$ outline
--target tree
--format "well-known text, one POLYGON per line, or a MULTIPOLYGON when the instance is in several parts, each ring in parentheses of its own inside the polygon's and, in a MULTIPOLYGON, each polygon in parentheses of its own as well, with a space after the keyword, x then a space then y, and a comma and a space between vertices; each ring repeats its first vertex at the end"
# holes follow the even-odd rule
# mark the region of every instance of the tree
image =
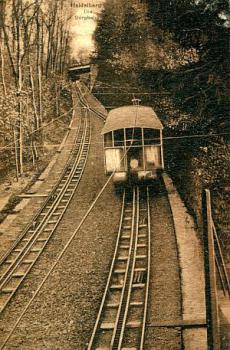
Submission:
MULTIPOLYGON (((71 17, 71 11, 68 11, 70 5, 67 0, 59 0, 61 1, 50 0, 46 2, 42 0, 2 0, 0 3, 0 46, 1 68, 0 75, 4 93, 6 98, 6 91, 13 89, 15 95, 16 107, 15 115, 12 114, 13 136, 15 147, 15 161, 17 177, 23 175, 24 147, 31 135, 32 157, 34 164, 38 157, 37 142, 42 142, 42 137, 41 128, 43 121, 44 114, 43 105, 43 89, 44 81, 54 77, 56 93, 55 100, 57 102, 60 93, 58 79, 62 79, 69 56, 69 49, 68 45, 70 33, 69 30, 69 21, 71 17), (31 129, 28 122, 28 116, 32 113, 33 116, 31 129)), ((59 106, 56 102, 57 108, 57 113, 59 113, 59 106)))

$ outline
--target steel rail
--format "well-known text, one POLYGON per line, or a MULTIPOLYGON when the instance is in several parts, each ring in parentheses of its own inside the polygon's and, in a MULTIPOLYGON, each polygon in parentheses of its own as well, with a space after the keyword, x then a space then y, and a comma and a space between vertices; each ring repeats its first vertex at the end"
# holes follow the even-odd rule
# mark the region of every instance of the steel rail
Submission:
POLYGON ((105 303, 106 297, 109 290, 110 283, 115 264, 120 239, 121 235, 122 224, 124 212, 125 204, 125 198, 126 194, 124 189, 123 196, 122 205, 118 233, 116 242, 114 254, 111 265, 106 285, 102 300, 100 306, 99 310, 95 324, 90 341, 88 345, 88 350, 92 349, 93 344, 99 324, 105 303))
MULTIPOLYGON (((34 234, 41 230, 42 229, 44 224, 46 224, 47 221, 53 213, 56 208, 57 204, 59 204, 60 198, 62 198, 65 189, 68 185, 71 178, 71 177, 73 170, 72 171, 68 176, 67 180, 65 182, 64 187, 63 185, 62 189, 58 195, 55 199, 48 211, 39 224, 34 231, 34 234)), ((0 290, 2 286, 2 280, 4 279, 4 275, 8 273, 9 271, 13 266, 16 262, 16 260, 11 264, 9 268, 0 278, 0 290)), ((22 252, 20 252, 17 257, 18 259, 22 254, 22 252)), ((25 244, 25 248, 29 245, 30 241, 29 242, 25 244)), ((57 192, 61 184, 60 183, 58 187, 56 190, 56 192, 57 192)), ((35 235, 32 235, 32 239, 34 236, 35 235)), ((12 250, 11 248, 11 254, 12 252, 13 248, 12 250)), ((47 207, 43 208, 46 209, 47 209, 47 207)), ((31 229, 31 226, 28 228, 31 229)), ((78 155, 79 157, 79 152, 78 155)))
POLYGON ((147 312, 150 272, 150 215, 149 192, 147 187, 142 202, 144 207, 140 208, 140 192, 139 187, 133 187, 132 202, 132 209, 127 209, 130 214, 132 211, 132 216, 126 217, 127 206, 125 194, 123 194, 123 200, 119 228, 114 254, 110 270, 102 300, 92 334, 88 346, 87 350, 95 350, 103 348, 107 349, 120 350, 125 346, 123 343, 124 337, 129 325, 127 321, 129 314, 131 308, 138 306, 138 313, 140 311, 136 324, 133 328, 138 329, 138 334, 134 336, 135 342, 135 349, 144 350, 144 340, 147 312), (118 262, 122 256, 122 249, 126 249, 127 253, 123 256, 126 260, 126 265, 121 268, 118 262), (133 293, 136 287, 142 290, 141 300, 133 298, 133 293), (127 232, 123 228, 130 228, 130 238, 128 243, 124 244, 124 236, 127 241, 127 232), (138 249, 146 251, 146 256, 138 253, 138 249), (127 220, 132 220, 131 225, 127 226, 127 220), (123 276, 122 282, 112 282, 118 280, 123 276), (119 300, 117 303, 117 297, 119 293, 119 300), (144 267, 141 267, 144 261, 144 267), (147 224, 144 223, 147 219, 147 224), (141 228, 144 228, 144 233, 141 228))
POLYGON ((121 331, 119 335, 118 344, 113 344, 114 348, 115 349, 120 350, 122 346, 123 339, 125 331, 126 324, 128 313, 130 307, 130 303, 134 274, 136 261, 137 249, 138 236, 139 216, 139 203, 140 197, 138 186, 137 188, 137 192, 135 188, 137 198, 136 207, 136 226, 135 239, 133 257, 130 280, 129 279, 128 293, 126 302, 125 309, 122 321, 122 326, 121 331))
MULTIPOLYGON (((90 91, 88 87, 83 83, 85 85, 83 85, 87 93, 90 94, 90 98, 96 102, 97 104, 101 105, 101 103, 97 97, 92 93, 90 91)), ((102 118, 105 120, 106 119, 106 115, 103 112, 97 111, 101 117, 102 118)), ((93 108, 92 105, 91 108, 93 108)), ((103 107, 105 108, 104 105, 103 107)), ((105 110, 106 112, 106 109, 105 110)))
MULTIPOLYGON (((31 221, 23 233, 16 241, 13 246, 11 246, 9 250, 3 258, 0 263, 1 266, 12 252, 15 247, 16 249, 17 244, 21 242, 30 229, 34 229, 34 224, 37 223, 40 216, 43 215, 43 211, 48 209, 48 211, 39 224, 35 229, 35 231, 39 228, 41 224, 45 221, 48 215, 52 212, 53 208, 54 205, 59 198, 60 197, 56 197, 51 204, 49 202, 55 194, 59 189, 63 180, 63 178, 66 174, 68 171, 69 166, 72 165, 72 158, 70 163, 69 161, 67 167, 65 167, 65 170, 58 183, 54 190, 53 190, 49 196, 49 198, 44 204, 37 214, 35 215, 37 216, 32 219, 32 223, 31 225, 31 221)), ((3 274, 0 278, 0 282, 2 280, 3 276, 3 274)), ((24 245, 27 247, 28 243, 24 245)), ((68 177, 67 181, 69 179, 69 175, 68 177)), ((62 194, 60 192, 59 196, 62 194)), ((79 153, 79 148, 78 151, 79 153)))
POLYGON ((144 350, 145 331, 146 327, 147 315, 148 308, 149 292, 150 279, 151 267, 151 223, 150 204, 149 191, 149 187, 147 187, 147 208, 148 228, 148 242, 147 261, 147 273, 146 288, 145 299, 144 310, 143 319, 142 330, 140 346, 140 350, 144 350))
POLYGON ((96 109, 89 105, 87 99, 83 97, 85 96, 81 91, 80 87, 77 88, 80 90, 80 91, 82 95, 80 98, 81 103, 85 105, 84 106, 94 113, 98 118, 99 116, 99 119, 104 121, 106 120, 106 116, 102 113, 96 110, 96 109))
MULTIPOLYGON (((148 300, 148 296, 150 273, 150 216, 149 195, 148 188, 146 188, 146 193, 144 193, 144 208, 141 210, 146 210, 147 214, 147 222, 146 226, 148 232, 146 236, 147 240, 146 244, 147 248, 147 264, 145 264, 146 268, 147 276, 146 281, 135 281, 135 273, 138 268, 138 262, 140 257, 138 254, 138 250, 144 243, 140 244, 140 229, 143 225, 140 221, 141 214, 140 211, 140 190, 138 186, 136 187, 137 195, 136 222, 136 232, 134 249, 133 256, 133 261, 131 274, 128 293, 122 327, 118 343, 112 348, 115 349, 120 350, 126 347, 126 344, 124 344, 126 338, 126 334, 128 326, 127 319, 128 321, 128 316, 132 307, 131 304, 131 300, 134 301, 135 299, 133 296, 134 292, 134 288, 140 283, 141 287, 145 288, 142 316, 137 317, 137 322, 136 326, 138 330, 137 334, 133 334, 132 344, 134 348, 141 350, 143 349, 144 345, 145 328, 147 312, 148 300), (138 321, 140 324, 139 326, 138 321)), ((146 258, 144 255, 141 260, 146 258)))
POLYGON ((6 305, 9 301, 34 264, 44 249, 61 219, 64 214, 65 210, 67 207, 72 196, 74 191, 71 192, 73 193, 69 196, 69 200, 67 200, 63 211, 59 213, 59 217, 55 215, 55 211, 59 209, 60 212, 60 204, 63 200, 63 196, 65 196, 66 191, 68 187, 67 183, 60 192, 61 194, 55 202, 52 207, 52 212, 49 211, 49 213, 46 217, 45 223, 43 219, 41 226, 38 226, 31 238, 29 238, 29 242, 23 248, 20 253, 13 262, 10 267, 10 272, 8 268, 7 274, 4 274, 5 279, 3 279, 0 287, 0 291, 4 293, 8 293, 9 295, 2 307, 2 311, 6 305), (22 273, 18 276, 13 275, 17 269, 21 264, 25 264, 25 260, 22 260, 29 254, 34 253, 33 246, 39 241, 39 237, 43 234, 46 226, 50 224, 49 220, 54 214, 56 219, 51 223, 55 225, 51 228, 47 230, 50 232, 47 237, 43 238, 43 246, 39 248, 35 249, 38 253, 32 260, 29 260, 29 266, 26 271, 22 273), (15 287, 10 289, 5 292, 4 286, 8 283, 9 285, 14 277, 20 278, 19 283, 15 287))
POLYGON ((54 196, 58 187, 60 186, 60 182, 61 182, 65 174, 66 173, 72 159, 75 154, 76 150, 77 141, 79 137, 80 127, 80 125, 79 125, 76 136, 74 146, 67 162, 67 163, 55 185, 40 208, 32 218, 21 234, 18 237, 11 246, 6 252, 0 259, 0 267, 3 262, 8 256, 12 250, 21 240, 30 228, 31 228, 32 224, 36 222, 38 217, 42 212, 44 210, 48 207, 47 206, 54 196))
MULTIPOLYGON (((90 138, 90 130, 88 112, 86 112, 87 114, 84 119, 84 124, 80 126, 79 131, 82 127, 82 132, 79 149, 75 160, 71 159, 66 168, 67 175, 66 175, 65 171, 62 179, 56 189, 59 193, 48 209, 48 211, 40 222, 30 238, 28 238, 28 241, 10 265, 10 266, 1 278, 0 293, 9 295, 2 303, 0 311, 2 312, 25 278, 38 258, 40 256, 65 212, 72 197, 76 189, 82 175, 86 162, 89 148, 90 138), (38 253, 30 262, 28 268, 20 274, 16 272, 19 267, 26 263, 23 260, 26 256, 34 252, 38 253), (42 239, 43 243, 42 247, 35 249, 32 248, 39 241, 39 237, 44 233, 46 226, 51 224, 55 226, 48 229, 49 235, 42 239), (14 278, 19 279, 18 283, 13 287, 4 290, 4 286, 11 283, 14 278), (50 222, 49 222, 53 215, 56 219, 50 222), (64 201, 65 205, 59 206, 64 201), (60 183, 64 180, 65 181, 63 185, 60 183), (57 209, 59 213, 54 214, 57 209), (64 200, 64 197, 68 197, 69 198, 64 200), (68 176, 66 180, 63 178, 68 176), (72 169, 69 169, 70 165, 72 169)), ((10 251, 9 257, 14 251, 17 245, 10 251)), ((28 231, 22 236, 22 240, 17 243, 20 244, 28 231)), ((47 207, 42 208, 47 210, 47 207)), ((80 130, 78 135, 79 136, 80 130)))
POLYGON ((132 200, 133 198, 132 213, 132 219, 131 230, 130 235, 131 233, 129 248, 128 258, 125 271, 125 275, 123 283, 121 296, 118 310, 111 340, 110 347, 113 348, 117 336, 120 333, 119 324, 123 318, 122 308, 123 308, 126 302, 125 294, 127 293, 127 287, 129 280, 129 275, 130 266, 132 262, 131 258, 134 238, 135 222, 136 202, 136 195, 135 188, 133 188, 133 195, 132 200))
POLYGON ((81 90, 81 89, 77 84, 77 87, 79 90, 81 97, 80 95, 80 100, 82 103, 83 104, 91 111, 98 116, 101 120, 105 121, 107 116, 102 113, 96 110, 96 109, 89 105, 87 99, 86 100, 85 95, 81 90))
MULTIPOLYGON (((122 237, 124 234, 124 225, 126 221, 125 217, 127 210, 131 210, 128 215, 132 215, 131 216, 132 223, 131 221, 130 235, 129 252, 129 256, 126 263, 125 272, 126 277, 127 273, 129 267, 130 253, 132 245, 132 239, 134 231, 134 226, 135 204, 135 192, 133 189, 132 202, 132 209, 127 209, 127 200, 125 191, 124 189, 120 220, 115 249, 113 259, 111 265, 110 270, 105 289, 95 324, 88 346, 88 350, 96 349, 96 343, 98 340, 98 336, 102 334, 104 330, 101 330, 101 326, 103 321, 104 312, 105 312, 108 306, 107 300, 109 297, 111 292, 110 290, 113 283, 115 268, 121 247, 123 241, 122 237)), ((118 303, 118 308, 116 314, 114 325, 112 329, 112 334, 107 342, 107 346, 111 349, 111 343, 114 332, 113 330, 117 328, 118 320, 120 314, 121 306, 123 302, 125 283, 125 277, 120 295, 120 299, 118 303)))

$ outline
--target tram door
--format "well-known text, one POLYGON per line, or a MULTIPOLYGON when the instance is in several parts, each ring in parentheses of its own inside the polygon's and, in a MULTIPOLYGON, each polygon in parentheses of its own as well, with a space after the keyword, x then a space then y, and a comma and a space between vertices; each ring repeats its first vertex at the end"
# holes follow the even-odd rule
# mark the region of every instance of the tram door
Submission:
POLYGON ((130 147, 129 148, 127 155, 127 165, 128 175, 131 180, 137 180, 139 171, 143 170, 143 158, 142 137, 142 129, 140 128, 129 128, 125 130, 126 134, 126 147, 130 147))

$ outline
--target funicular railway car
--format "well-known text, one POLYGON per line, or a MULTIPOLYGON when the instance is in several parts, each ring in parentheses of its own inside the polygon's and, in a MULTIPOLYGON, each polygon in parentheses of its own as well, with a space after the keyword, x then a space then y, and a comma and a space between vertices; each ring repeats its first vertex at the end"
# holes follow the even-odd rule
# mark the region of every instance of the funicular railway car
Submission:
POLYGON ((68 68, 68 74, 69 78, 73 81, 79 80, 81 76, 85 74, 89 74, 91 72, 91 68, 90 64, 86 64, 88 65, 75 65, 68 68))
POLYGON ((114 172, 113 178, 114 184, 120 184, 130 182, 143 182, 155 180, 159 177, 164 168, 163 150, 162 133, 163 127, 161 122, 152 108, 150 107, 138 105, 132 105, 117 108, 110 111, 102 131, 104 142, 104 156, 105 172, 108 175, 114 172))

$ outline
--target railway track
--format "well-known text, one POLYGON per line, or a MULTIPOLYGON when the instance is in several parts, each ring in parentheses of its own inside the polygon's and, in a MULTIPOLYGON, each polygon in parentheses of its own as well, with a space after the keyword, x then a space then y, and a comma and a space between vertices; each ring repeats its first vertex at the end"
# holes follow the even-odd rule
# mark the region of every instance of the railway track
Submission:
POLYGON ((78 95, 81 102, 86 108, 94 113, 97 117, 105 122, 107 115, 99 111, 95 108, 93 107, 92 103, 89 104, 85 96, 88 92, 90 95, 92 100, 92 96, 99 104, 100 102, 94 97, 96 96, 91 95, 90 91, 88 89, 85 85, 80 85, 80 83, 76 84, 76 85, 79 92, 78 95), (83 90, 83 86, 85 90, 84 92, 83 90))
POLYGON ((91 339, 88 346, 88 350, 97 349, 143 349, 144 345, 145 325, 146 321, 148 294, 150 271, 150 212, 148 187, 142 188, 134 187, 131 195, 124 192, 122 209, 116 246, 107 283, 97 318, 91 339))
POLYGON ((28 274, 48 243, 65 212, 72 198, 80 180, 85 167, 89 149, 91 135, 89 113, 85 108, 84 116, 81 116, 80 122, 75 141, 75 145, 66 166, 63 171, 58 182, 33 220, 26 228, 15 242, 8 252, 1 258, 0 263, 0 313, 4 310, 11 299, 15 294, 21 284, 28 274))

